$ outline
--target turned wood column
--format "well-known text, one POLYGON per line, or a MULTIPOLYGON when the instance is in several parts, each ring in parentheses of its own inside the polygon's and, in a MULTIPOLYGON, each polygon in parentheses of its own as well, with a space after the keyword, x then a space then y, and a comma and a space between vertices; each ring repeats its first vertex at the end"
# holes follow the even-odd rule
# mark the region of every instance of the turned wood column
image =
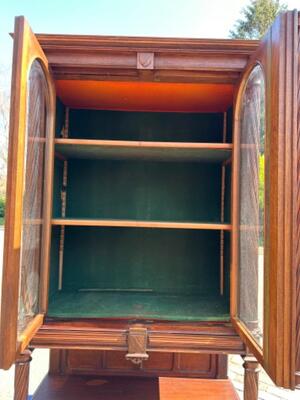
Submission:
POLYGON ((258 363, 255 357, 248 355, 243 357, 244 361, 243 368, 244 366, 244 400, 257 400, 258 398, 258 384, 260 368, 258 363))
POLYGON ((16 361, 15 366, 14 392, 14 400, 27 400, 28 396, 29 378, 30 363, 31 359, 31 350, 25 350, 19 357, 16 361))

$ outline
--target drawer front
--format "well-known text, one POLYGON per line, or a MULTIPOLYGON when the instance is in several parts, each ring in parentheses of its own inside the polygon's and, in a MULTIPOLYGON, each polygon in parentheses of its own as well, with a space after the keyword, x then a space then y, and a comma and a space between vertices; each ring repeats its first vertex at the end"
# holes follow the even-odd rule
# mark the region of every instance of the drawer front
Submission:
POLYGON ((51 372, 70 375, 86 374, 99 375, 121 375, 144 376, 177 376, 207 378, 226 378, 227 374, 227 356, 222 355, 208 354, 170 353, 164 352, 153 352, 149 353, 149 359, 145 361, 140 365, 136 365, 125 359, 126 352, 118 351, 67 350, 51 350, 51 372))

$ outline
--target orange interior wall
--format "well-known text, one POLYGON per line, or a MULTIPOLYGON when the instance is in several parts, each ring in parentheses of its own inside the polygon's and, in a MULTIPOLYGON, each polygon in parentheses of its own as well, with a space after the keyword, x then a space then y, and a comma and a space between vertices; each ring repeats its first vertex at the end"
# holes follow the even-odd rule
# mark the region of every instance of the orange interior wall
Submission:
POLYGON ((58 96, 64 104, 72 108, 82 108, 112 110, 137 111, 187 112, 224 112, 232 105, 233 99, 233 85, 229 84, 175 83, 141 82, 130 82, 75 80, 57 80, 55 83, 58 96))

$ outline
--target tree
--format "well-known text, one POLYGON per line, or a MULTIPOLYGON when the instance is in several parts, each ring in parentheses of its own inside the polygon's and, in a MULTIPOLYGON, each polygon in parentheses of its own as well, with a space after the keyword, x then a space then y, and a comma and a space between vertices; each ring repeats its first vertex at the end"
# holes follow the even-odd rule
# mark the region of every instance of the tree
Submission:
POLYGON ((5 196, 6 182, 7 153, 8 143, 8 137, 9 115, 9 90, 7 84, 9 81, 9 70, 6 69, 0 66, 0 203, 5 196))
POLYGON ((274 20, 277 15, 281 12, 287 9, 287 4, 280 4, 280 0, 251 0, 250 4, 243 8, 241 12, 243 18, 237 20, 235 24, 234 29, 230 31, 230 37, 236 39, 259 39, 265 34, 267 30, 274 20))

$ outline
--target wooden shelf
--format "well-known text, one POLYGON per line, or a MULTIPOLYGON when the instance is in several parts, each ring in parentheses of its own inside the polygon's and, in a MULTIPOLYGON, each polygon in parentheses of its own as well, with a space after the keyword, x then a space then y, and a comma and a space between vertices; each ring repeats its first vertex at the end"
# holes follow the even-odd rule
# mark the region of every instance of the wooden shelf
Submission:
POLYGON ((207 230, 231 230, 231 225, 224 223, 213 223, 191 222, 174 222, 162 221, 128 220, 106 219, 84 219, 62 218, 53 218, 52 221, 52 225, 67 226, 87 226, 110 227, 149 228, 176 229, 184 229, 207 230))
POLYGON ((67 158, 94 159, 140 159, 164 161, 198 161, 221 162, 230 159, 232 151, 232 144, 224 143, 198 143, 176 142, 158 142, 136 141, 102 140, 78 139, 55 139, 55 150, 57 154, 67 158))

